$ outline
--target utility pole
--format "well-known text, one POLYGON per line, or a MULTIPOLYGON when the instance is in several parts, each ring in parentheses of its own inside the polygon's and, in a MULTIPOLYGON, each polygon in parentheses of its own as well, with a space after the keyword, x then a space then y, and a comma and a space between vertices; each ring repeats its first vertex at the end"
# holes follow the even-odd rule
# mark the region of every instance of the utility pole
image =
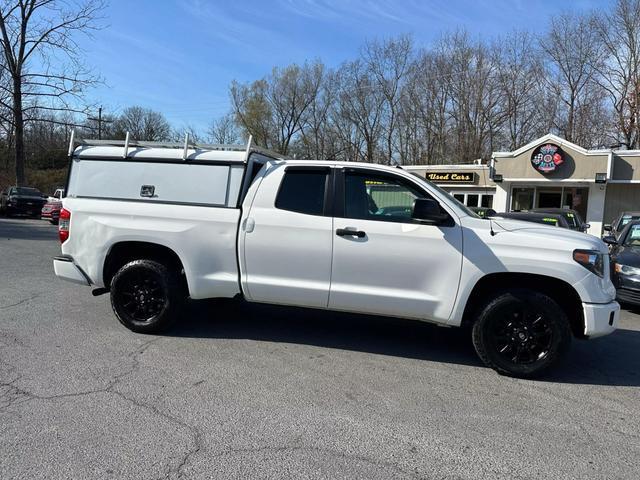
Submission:
POLYGON ((102 106, 100 106, 98 110, 98 139, 101 139, 102 137, 102 106))
POLYGON ((111 120, 103 120, 102 117, 102 107, 101 105, 98 109, 98 118, 92 117, 87 118, 98 123, 98 139, 101 140, 102 138, 102 124, 103 122, 107 123, 111 123, 113 121, 111 120))

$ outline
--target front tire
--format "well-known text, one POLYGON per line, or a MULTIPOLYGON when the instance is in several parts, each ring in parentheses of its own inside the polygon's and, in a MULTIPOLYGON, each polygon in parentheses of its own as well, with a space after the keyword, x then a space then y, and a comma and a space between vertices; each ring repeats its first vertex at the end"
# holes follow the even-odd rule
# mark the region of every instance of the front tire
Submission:
POLYGON ((110 287, 111 304, 114 312, 121 323, 130 330, 140 333, 158 333, 167 329, 175 322, 185 298, 178 273, 157 261, 143 259, 131 261, 119 269, 112 279, 110 287))
POLYGON ((531 378, 539 376, 559 361, 567 353, 571 340, 571 332, 568 319, 565 313, 551 297, 532 290, 521 289, 501 293, 491 300, 480 310, 480 314, 473 326, 472 335, 475 350, 484 363, 501 374, 521 378, 531 378))

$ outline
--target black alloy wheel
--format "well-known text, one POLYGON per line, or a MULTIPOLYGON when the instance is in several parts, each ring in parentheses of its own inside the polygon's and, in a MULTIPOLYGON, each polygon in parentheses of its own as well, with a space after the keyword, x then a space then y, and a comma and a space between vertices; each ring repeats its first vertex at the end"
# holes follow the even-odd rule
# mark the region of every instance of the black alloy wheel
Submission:
POLYGON ((176 317, 184 298, 179 276, 167 266, 152 260, 135 260, 123 266, 112 279, 110 288, 112 308, 121 323, 133 331, 144 333, 156 333, 166 329, 172 324, 176 317))
POLYGON ((491 324, 492 334, 489 339, 492 344, 492 348, 506 359, 517 364, 531 364, 544 358, 549 352, 552 346, 552 330, 543 311, 528 311, 524 303, 520 302, 516 304, 503 305, 500 310, 494 314, 490 320, 491 324))
POLYGON ((523 289, 502 293, 489 302, 481 311, 478 319, 473 328, 473 344, 480 358, 489 366, 502 374, 524 378, 531 378, 539 375, 556 363, 567 351, 570 344, 571 334, 566 314, 553 299, 542 293, 523 289))

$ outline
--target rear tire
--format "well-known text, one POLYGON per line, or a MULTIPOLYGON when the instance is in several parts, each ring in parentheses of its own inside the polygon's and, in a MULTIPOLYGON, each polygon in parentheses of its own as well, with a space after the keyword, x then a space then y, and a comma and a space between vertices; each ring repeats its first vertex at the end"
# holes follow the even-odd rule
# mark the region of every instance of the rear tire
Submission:
POLYGON ((130 330, 140 333, 158 333, 166 330, 174 323, 184 303, 185 297, 179 273, 156 261, 143 259, 131 261, 119 269, 112 279, 110 287, 111 304, 114 312, 121 323, 130 330))
POLYGON ((519 378, 533 378, 542 374, 558 362, 568 351, 571 341, 571 332, 569 322, 565 313, 551 297, 532 290, 523 289, 510 291, 499 294, 479 310, 480 314, 472 329, 472 337, 475 350, 484 363, 501 374, 519 378))

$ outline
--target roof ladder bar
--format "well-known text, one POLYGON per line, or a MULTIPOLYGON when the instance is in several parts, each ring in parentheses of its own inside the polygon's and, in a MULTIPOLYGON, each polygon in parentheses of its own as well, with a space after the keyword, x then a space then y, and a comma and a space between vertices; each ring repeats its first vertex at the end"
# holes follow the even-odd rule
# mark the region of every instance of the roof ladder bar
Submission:
POLYGON ((248 161, 251 151, 253 139, 252 135, 250 133, 249 138, 247 144, 245 155, 244 163, 248 163, 248 161))
POLYGON ((123 158, 127 159, 128 153, 129 144, 130 138, 130 134, 127 130, 125 138, 123 154, 123 158))
POLYGON ((182 159, 185 161, 187 160, 189 143, 189 135, 188 131, 185 135, 184 146, 182 159))
POLYGON ((75 149, 75 129, 71 129, 71 134, 69 148, 68 154, 70 157, 73 153, 75 149))

